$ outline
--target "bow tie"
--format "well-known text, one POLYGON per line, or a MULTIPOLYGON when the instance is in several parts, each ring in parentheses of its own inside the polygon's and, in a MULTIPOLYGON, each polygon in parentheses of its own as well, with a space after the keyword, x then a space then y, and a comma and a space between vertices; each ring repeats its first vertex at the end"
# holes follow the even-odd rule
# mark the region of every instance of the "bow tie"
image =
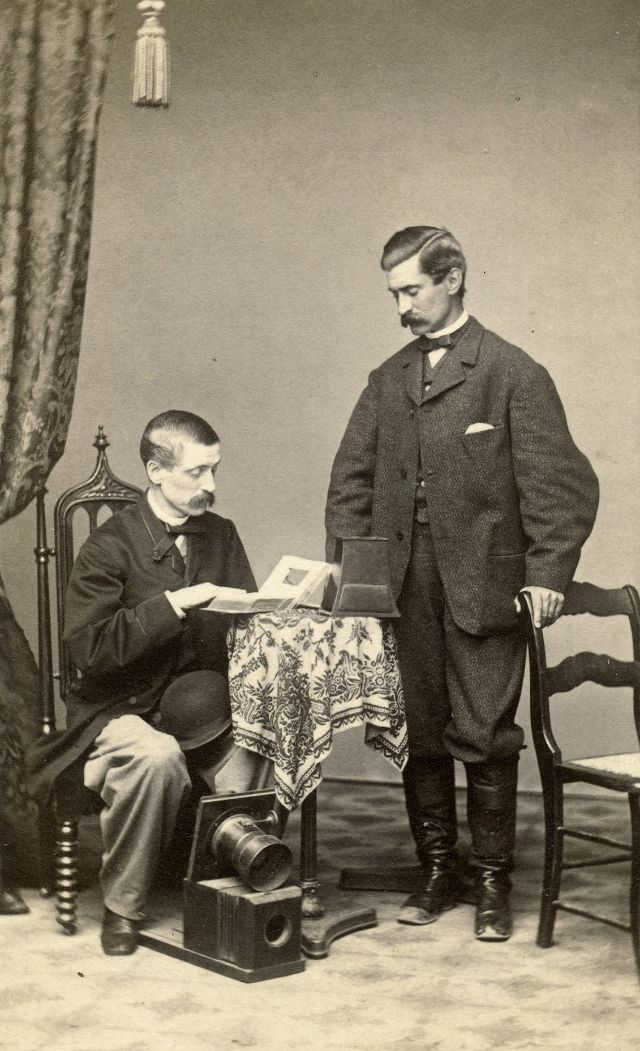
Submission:
POLYGON ((164 522, 167 533, 172 536, 176 536, 185 535, 191 533, 204 533, 206 529, 204 520, 204 516, 188 517, 184 522, 177 525, 172 525, 164 522))
POLYGON ((424 337, 424 344, 425 342, 427 352, 452 346, 453 342, 450 335, 444 335, 434 338, 424 337))
POLYGON ((172 549, 175 543, 176 537, 187 534, 205 533, 206 527, 204 520, 204 516, 198 517, 190 517, 183 523, 179 525, 170 525, 164 522, 165 534, 155 546, 152 555, 154 562, 158 562, 162 560, 168 551, 172 549))

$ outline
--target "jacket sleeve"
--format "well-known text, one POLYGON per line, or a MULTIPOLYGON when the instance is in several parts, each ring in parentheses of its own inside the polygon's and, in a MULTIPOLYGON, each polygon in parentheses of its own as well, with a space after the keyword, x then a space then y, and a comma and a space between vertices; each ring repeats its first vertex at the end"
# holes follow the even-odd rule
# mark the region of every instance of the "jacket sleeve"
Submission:
POLYGON ((371 532, 376 455, 378 438, 377 401, 375 390, 375 377, 372 372, 367 386, 361 395, 353 411, 335 458, 331 474, 325 513, 326 541, 326 556, 329 561, 333 560, 336 538, 348 536, 368 536, 371 532))
POLYGON ((249 592, 255 591, 257 587, 253 573, 241 539, 233 522, 229 521, 229 531, 227 540, 225 573, 226 577, 225 584, 229 587, 241 588, 249 592))
POLYGON ((114 545, 110 550, 99 540, 91 540, 84 545, 75 561, 66 594, 64 639, 72 659, 81 671, 100 674, 108 673, 134 665, 154 649, 182 632, 182 622, 172 608, 163 591, 143 600, 133 608, 126 608, 123 603, 125 570, 118 557, 118 548, 114 545))
POLYGON ((536 365, 512 396, 510 425, 514 471, 524 532, 529 541, 526 557, 526 585, 538 585, 564 593, 573 576, 579 560, 581 548, 592 529, 597 511, 599 490, 597 478, 588 460, 575 445, 569 432, 563 407, 552 379, 542 366, 536 365))

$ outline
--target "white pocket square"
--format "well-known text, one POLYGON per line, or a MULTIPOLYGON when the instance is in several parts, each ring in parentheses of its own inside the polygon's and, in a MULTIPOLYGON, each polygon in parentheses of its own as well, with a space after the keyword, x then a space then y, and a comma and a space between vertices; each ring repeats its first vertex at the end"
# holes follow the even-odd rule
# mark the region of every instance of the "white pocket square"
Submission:
POLYGON ((474 424, 469 425, 464 434, 470 434, 484 431, 493 430, 495 429, 493 425, 485 422, 472 423, 474 424))

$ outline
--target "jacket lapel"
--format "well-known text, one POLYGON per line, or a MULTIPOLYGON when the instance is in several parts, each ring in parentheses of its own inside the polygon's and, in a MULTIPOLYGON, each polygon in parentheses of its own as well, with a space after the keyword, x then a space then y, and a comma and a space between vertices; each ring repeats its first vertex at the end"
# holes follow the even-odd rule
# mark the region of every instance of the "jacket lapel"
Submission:
POLYGON ((150 508, 145 492, 139 503, 139 510, 148 534, 151 548, 151 558, 154 564, 162 567, 165 561, 171 565, 172 569, 179 579, 183 579, 185 565, 182 557, 175 545, 175 537, 167 533, 165 526, 156 516, 150 508))
POLYGON ((453 387, 458 385, 466 380, 466 373, 457 353, 458 348, 454 347, 448 353, 445 358, 435 370, 433 381, 429 389, 424 391, 422 399, 423 402, 431 400, 453 387))
POLYGON ((424 399, 423 378, 423 352, 420 339, 414 341, 405 348, 405 357, 401 362, 402 378, 407 394, 414 403, 419 406, 424 399))
POLYGON ((464 366, 473 366, 476 362, 482 340, 484 330, 475 318, 471 318, 463 334, 455 345, 446 355, 434 371, 434 379, 428 391, 422 391, 421 402, 429 401, 465 381, 467 377, 467 370, 464 366))
POLYGON ((204 532, 195 532, 187 534, 187 552, 185 572, 185 586, 189 586, 194 583, 202 562, 202 555, 206 537, 204 532))

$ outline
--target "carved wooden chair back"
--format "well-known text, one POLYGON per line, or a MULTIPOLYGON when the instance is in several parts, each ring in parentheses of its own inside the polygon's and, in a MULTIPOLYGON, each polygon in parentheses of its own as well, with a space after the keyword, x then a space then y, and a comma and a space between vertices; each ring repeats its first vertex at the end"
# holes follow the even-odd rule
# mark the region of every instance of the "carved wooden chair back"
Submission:
POLYGON ((528 614, 526 618, 530 669, 530 704, 532 733, 542 785, 545 820, 545 859, 537 944, 545 948, 552 946, 555 920, 558 911, 569 912, 631 932, 638 972, 640 976, 640 598, 632 585, 606 590, 588 583, 574 583, 568 588, 562 616, 622 617, 626 619, 631 643, 632 660, 621 660, 608 655, 584 651, 569 656, 553 667, 548 666, 543 630, 534 627, 531 599, 524 593, 528 614), (609 703, 613 698, 613 688, 626 687, 631 689, 632 712, 636 738, 629 753, 565 759, 554 729, 554 714, 561 696, 586 683, 593 683, 603 688, 598 694, 609 703), (630 922, 624 923, 560 899, 562 872, 566 870, 631 861, 630 922), (628 795, 631 823, 631 843, 621 842, 591 829, 577 829, 564 824, 564 784, 581 782, 628 795), (563 862, 564 841, 567 837, 614 848, 616 853, 602 857, 563 862))
POLYGON ((78 513, 85 515, 89 535, 98 527, 105 507, 111 514, 138 501, 141 489, 117 478, 110 468, 106 451, 110 444, 101 424, 93 443, 98 453, 93 473, 83 482, 65 491, 56 502, 54 510, 54 549, 48 548, 44 500, 46 489, 38 493, 38 535, 36 551, 38 566, 38 590, 41 716, 42 730, 46 735, 56 729, 53 680, 58 677, 60 698, 64 700, 67 690, 79 675, 64 644, 64 608, 65 594, 77 552, 74 545, 74 527, 78 513), (55 556, 57 631, 59 670, 57 674, 53 673, 51 614, 47 567, 50 556, 55 556))

